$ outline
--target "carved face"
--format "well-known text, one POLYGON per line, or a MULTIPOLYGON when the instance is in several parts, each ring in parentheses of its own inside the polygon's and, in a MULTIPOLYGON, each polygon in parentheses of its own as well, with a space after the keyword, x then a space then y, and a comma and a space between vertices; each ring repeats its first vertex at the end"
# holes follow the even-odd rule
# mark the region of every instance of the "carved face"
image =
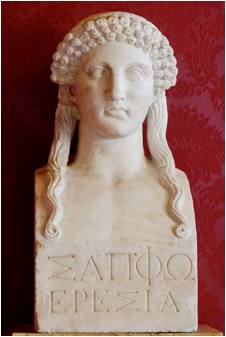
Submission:
POLYGON ((118 138, 127 136, 131 134, 141 127, 147 113, 149 106, 152 104, 154 95, 153 90, 153 77, 152 64, 149 58, 149 55, 129 44, 112 41, 90 51, 82 58, 76 77, 74 86, 72 90, 74 94, 74 99, 79 108, 81 125, 84 124, 97 134, 103 137, 110 138, 118 138))

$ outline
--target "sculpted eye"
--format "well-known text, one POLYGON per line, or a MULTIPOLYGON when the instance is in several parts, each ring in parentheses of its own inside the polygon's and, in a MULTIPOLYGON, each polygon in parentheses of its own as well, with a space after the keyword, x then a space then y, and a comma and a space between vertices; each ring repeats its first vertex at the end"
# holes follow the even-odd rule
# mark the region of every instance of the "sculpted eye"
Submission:
POLYGON ((134 67, 129 69, 125 72, 125 77, 130 80, 132 81, 139 80, 140 80, 145 76, 144 73, 141 68, 134 67))
POLYGON ((89 75, 95 77, 99 78, 105 76, 107 72, 106 69, 105 69, 102 67, 94 67, 96 68, 92 68, 89 73, 89 75))

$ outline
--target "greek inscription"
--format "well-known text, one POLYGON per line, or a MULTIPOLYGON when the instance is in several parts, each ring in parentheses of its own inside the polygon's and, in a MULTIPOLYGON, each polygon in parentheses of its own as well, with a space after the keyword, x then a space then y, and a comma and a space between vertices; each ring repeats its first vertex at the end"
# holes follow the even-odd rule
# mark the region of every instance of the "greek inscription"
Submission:
POLYGON ((109 256, 109 280, 114 280, 113 275, 113 256, 124 255, 126 256, 127 260, 127 280, 131 280, 131 267, 132 269, 131 262, 131 256, 135 256, 138 254, 122 253, 118 253, 114 254, 108 253, 109 254, 105 254, 105 256, 109 256))
POLYGON ((102 278, 93 259, 92 255, 91 255, 87 262, 87 263, 81 277, 80 281, 82 281, 85 273, 86 271, 91 275, 93 275, 95 272, 96 274, 98 282, 100 280, 102 280, 102 278), (92 269, 90 272, 90 268, 92 268, 92 269))
POLYGON ((107 294, 107 291, 105 290, 95 290, 97 291, 92 291, 92 306, 93 310, 91 311, 96 312, 108 312, 108 309, 102 307, 102 303, 104 299, 104 297, 103 293, 107 294), (99 297, 101 294, 101 298, 98 299, 98 295, 99 297), (98 309, 97 307, 99 307, 99 311, 98 309), (98 306, 96 305, 99 304, 98 306), (100 310, 101 309, 103 310, 100 310))
POLYGON ((133 300, 130 298, 123 296, 125 294, 138 294, 138 291, 134 292, 128 292, 118 293, 117 291, 115 292, 116 296, 117 296, 121 298, 123 298, 127 300, 129 300, 129 302, 125 303, 127 304, 122 305, 114 310, 114 311, 123 310, 133 310, 138 311, 138 309, 129 308, 124 308, 124 307, 130 304, 135 302, 135 300, 133 300), (122 309, 123 307, 124 309, 122 309))
POLYGON ((112 271, 112 258, 114 254, 105 254, 105 256, 109 256, 109 280, 113 280, 112 271))
POLYGON ((162 303, 162 295, 158 288, 159 299, 154 295, 152 300, 152 290, 128 291, 123 292, 103 290, 61 290, 50 291, 50 313, 71 314, 73 313, 77 315, 80 312, 88 312, 92 313, 97 312, 117 312, 121 310, 126 310, 137 311, 145 313, 160 313, 170 311, 175 313, 180 312, 180 310, 173 296, 171 290, 167 292, 162 303))
POLYGON ((146 294, 146 312, 147 312, 151 311, 149 310, 150 306, 149 302, 150 294, 150 290, 145 290, 146 294))
POLYGON ((66 292, 67 291, 51 291, 51 313, 66 313, 66 309, 64 304, 63 303, 66 292))
POLYGON ((167 261, 166 264, 166 270, 171 279, 176 280, 186 280, 186 279, 190 273, 192 268, 191 260, 184 254, 175 254, 171 256, 170 256, 167 261))
POLYGON ((160 261, 157 256, 154 255, 150 253, 150 247, 147 247, 147 253, 143 254, 137 259, 135 267, 136 269, 136 271, 140 278, 147 280, 147 285, 151 285, 151 280, 158 276, 161 270, 161 265, 160 261), (147 256, 146 263, 147 276, 146 277, 142 275, 140 269, 142 269, 138 266, 140 266, 139 262, 141 262, 141 259, 146 256, 147 256))
POLYGON ((62 266, 66 268, 60 272, 57 273, 47 278, 47 281, 54 278, 65 279, 73 279, 73 277, 59 277, 59 276, 64 274, 68 272, 69 270, 73 270, 71 269, 73 268, 67 265, 62 263, 63 262, 54 261, 54 259, 70 258, 74 258, 74 255, 70 255, 66 256, 57 256, 53 257, 51 256, 47 256, 47 260, 60 266, 62 266))
POLYGON ((79 291, 75 291, 75 296, 74 307, 74 311, 77 312, 78 312, 78 302, 86 300, 87 296, 86 292, 81 290, 77 290, 79 291))
POLYGON ((147 252, 139 256, 135 253, 108 253, 94 259, 93 255, 90 256, 83 265, 75 257, 75 255, 55 256, 47 256, 47 261, 54 265, 48 269, 52 270, 51 275, 46 277, 47 281, 55 279, 71 280, 76 281, 85 281, 92 276, 92 279, 97 281, 104 280, 114 281, 119 278, 125 281, 135 280, 137 277, 147 281, 147 286, 156 284, 156 281, 150 282, 159 276, 161 276, 161 281, 194 281, 192 261, 188 256, 182 253, 177 253, 170 256, 164 261, 160 261, 160 258, 156 255, 151 253, 151 247, 146 247, 147 252), (109 261, 104 259, 102 257, 108 257, 109 261), (76 261, 79 263, 79 268, 77 268, 76 261), (99 272, 103 269, 103 275, 99 272), (78 270, 82 267, 82 272, 78 270))
POLYGON ((128 280, 132 280, 131 275, 132 263, 131 259, 132 261, 131 257, 133 256, 137 256, 137 254, 127 254, 128 268, 128 280))
POLYGON ((171 307, 175 307, 174 308, 176 312, 181 312, 178 309, 176 304, 172 297, 172 296, 169 291, 166 296, 165 300, 163 304, 163 306, 160 312, 164 312, 163 311, 166 306, 169 310, 171 307))

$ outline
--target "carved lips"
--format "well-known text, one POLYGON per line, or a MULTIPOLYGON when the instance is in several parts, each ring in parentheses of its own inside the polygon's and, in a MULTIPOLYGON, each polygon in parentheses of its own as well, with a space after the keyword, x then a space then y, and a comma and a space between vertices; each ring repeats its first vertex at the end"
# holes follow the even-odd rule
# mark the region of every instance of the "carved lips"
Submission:
POLYGON ((124 119, 126 114, 126 109, 120 106, 112 105, 110 105, 110 106, 106 108, 104 112, 105 114, 106 115, 107 115, 118 118, 119 119, 124 119))

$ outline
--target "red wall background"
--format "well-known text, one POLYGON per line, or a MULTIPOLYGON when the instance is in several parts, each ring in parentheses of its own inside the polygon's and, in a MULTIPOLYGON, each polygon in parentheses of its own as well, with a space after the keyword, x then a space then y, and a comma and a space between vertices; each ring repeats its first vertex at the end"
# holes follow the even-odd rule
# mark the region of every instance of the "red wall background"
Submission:
MULTIPOLYGON (((140 1, 105 1, 99 2, 73 1, 69 2, 43 1, 7 1, 2 3, 2 231, 2 330, 11 328, 16 324, 33 323, 33 171, 46 164, 52 139, 58 86, 49 80, 51 56, 55 51, 57 45, 68 31, 82 19, 92 14, 109 11, 127 11, 143 16, 156 25, 169 40, 178 61, 179 72, 177 85, 167 91, 169 115, 169 123, 167 135, 177 166, 185 172, 189 178, 196 212, 198 240, 199 296, 199 324, 208 324, 223 332, 224 326, 224 145, 224 2, 214 1, 207 2, 191 1, 176 2, 140 1)), ((144 144, 147 152, 147 144, 144 138, 144 144)))

